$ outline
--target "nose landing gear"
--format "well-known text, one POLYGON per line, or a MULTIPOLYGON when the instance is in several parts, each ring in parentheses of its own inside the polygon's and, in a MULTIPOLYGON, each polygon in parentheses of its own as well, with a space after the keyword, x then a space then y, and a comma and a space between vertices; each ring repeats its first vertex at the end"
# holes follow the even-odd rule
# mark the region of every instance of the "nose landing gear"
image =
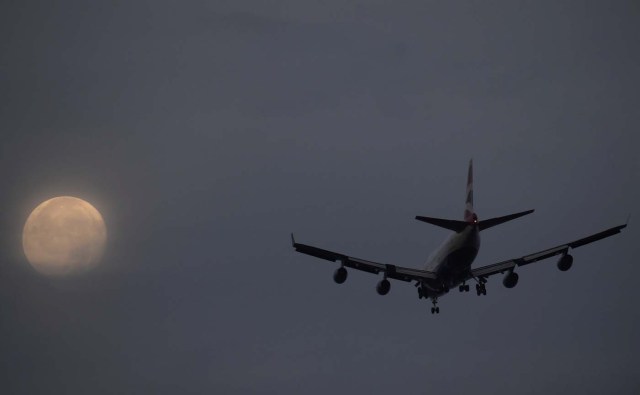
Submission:
POLYGON ((437 307, 437 298, 433 298, 432 301, 433 307, 431 309, 431 313, 434 314, 439 314, 440 310, 439 311, 439 307, 437 307))

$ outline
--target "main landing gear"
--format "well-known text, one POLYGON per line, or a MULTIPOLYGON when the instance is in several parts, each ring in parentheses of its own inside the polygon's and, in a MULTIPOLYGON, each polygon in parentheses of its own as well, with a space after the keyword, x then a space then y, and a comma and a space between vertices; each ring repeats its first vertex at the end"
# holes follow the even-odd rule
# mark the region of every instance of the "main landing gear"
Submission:
POLYGON ((486 282, 487 282, 486 278, 482 277, 475 278, 474 276, 474 278, 477 282, 476 287, 475 285, 476 291, 476 293, 478 296, 487 294, 486 287, 486 282))
POLYGON ((461 284, 459 287, 459 292, 469 292, 470 288, 468 284, 461 284))

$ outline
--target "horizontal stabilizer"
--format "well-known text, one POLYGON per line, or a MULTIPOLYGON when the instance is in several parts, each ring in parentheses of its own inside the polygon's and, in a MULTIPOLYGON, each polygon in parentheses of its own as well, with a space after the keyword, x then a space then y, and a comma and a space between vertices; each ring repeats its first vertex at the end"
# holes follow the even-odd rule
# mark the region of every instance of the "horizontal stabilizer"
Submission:
POLYGON ((523 216, 534 212, 534 210, 526 210, 528 211, 521 212, 500 217, 493 218, 480 221, 478 226, 480 231, 484 230, 489 228, 503 223, 523 216))
POLYGON ((464 221, 435 218, 422 216, 416 216, 415 219, 424 222, 454 231, 458 233, 464 230, 469 224, 468 222, 464 221))

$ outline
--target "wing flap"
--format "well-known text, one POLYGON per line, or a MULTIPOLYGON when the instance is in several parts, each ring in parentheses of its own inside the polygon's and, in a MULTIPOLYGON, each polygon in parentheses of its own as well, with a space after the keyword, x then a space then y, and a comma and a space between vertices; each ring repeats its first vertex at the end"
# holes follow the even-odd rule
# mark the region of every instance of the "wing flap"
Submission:
POLYGON ((359 270, 375 274, 377 274, 383 269, 385 265, 378 263, 357 258, 345 256, 346 260, 342 261, 343 265, 349 267, 359 270))
POLYGON ((546 259, 559 254, 564 253, 569 250, 567 245, 562 245, 557 247, 556 247, 536 253, 530 254, 518 259, 518 266, 522 266, 531 263, 541 260, 546 259))
POLYGON ((432 272, 388 264, 384 264, 350 256, 308 245, 295 242, 292 236, 292 243, 295 250, 308 255, 334 262, 340 261, 343 266, 374 274, 378 274, 383 271, 386 277, 403 281, 418 281, 436 278, 436 274, 432 272))
POLYGON ((501 262, 494 264, 485 266, 475 269, 471 270, 471 277, 484 277, 492 275, 492 274, 501 273, 507 270, 511 269, 516 266, 516 260, 509 260, 501 262))
POLYGON ((396 275, 402 276, 403 281, 419 280, 424 279, 434 279, 438 276, 433 272, 417 269, 401 267, 396 267, 396 275))

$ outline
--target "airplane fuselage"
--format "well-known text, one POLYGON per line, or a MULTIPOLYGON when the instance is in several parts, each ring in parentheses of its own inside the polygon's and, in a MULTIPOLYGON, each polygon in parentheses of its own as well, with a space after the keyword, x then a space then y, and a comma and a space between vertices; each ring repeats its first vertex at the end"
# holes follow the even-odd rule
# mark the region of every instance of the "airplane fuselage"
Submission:
POLYGON ((468 276, 472 264, 479 251, 480 245, 480 241, 479 228, 477 223, 471 223, 462 231, 458 233, 452 233, 445 241, 442 246, 433 253, 426 264, 424 269, 437 273, 437 279, 423 281, 422 286, 426 288, 430 296, 439 296, 445 293, 450 289, 462 283, 468 276))

